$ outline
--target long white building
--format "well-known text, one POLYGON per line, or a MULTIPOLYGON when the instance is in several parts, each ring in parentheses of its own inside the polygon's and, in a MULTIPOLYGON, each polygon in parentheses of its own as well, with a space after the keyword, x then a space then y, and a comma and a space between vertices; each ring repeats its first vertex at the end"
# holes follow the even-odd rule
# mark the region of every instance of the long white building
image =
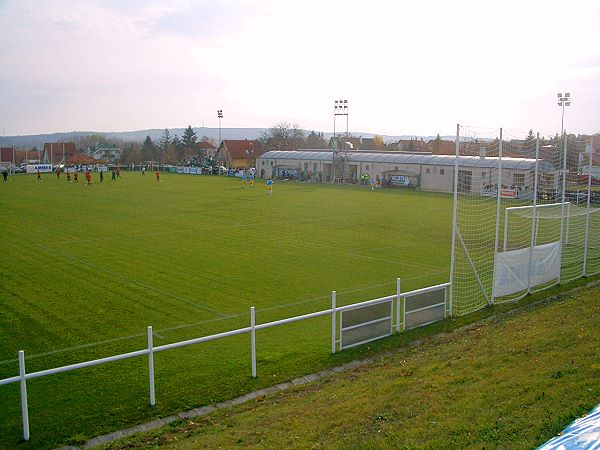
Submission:
MULTIPOLYGON (((453 192, 455 155, 436 155, 425 153, 415 153, 380 151, 338 151, 334 153, 330 150, 301 149, 294 151, 269 151, 257 158, 257 173, 264 178, 297 178, 301 174, 305 179, 310 175, 312 180, 320 180, 324 182, 351 182, 365 178, 383 178, 390 181, 392 185, 410 185, 426 191, 445 192, 453 192)), ((460 156, 459 189, 465 192, 481 193, 497 188, 490 185, 496 176, 500 162, 498 157, 460 156)), ((501 187, 527 191, 532 190, 533 186, 525 185, 533 179, 532 175, 535 171, 535 159, 502 157, 503 180, 512 180, 511 184, 501 187)), ((549 188, 557 188, 558 173, 554 167, 546 161, 540 160, 538 168, 543 185, 549 188)))

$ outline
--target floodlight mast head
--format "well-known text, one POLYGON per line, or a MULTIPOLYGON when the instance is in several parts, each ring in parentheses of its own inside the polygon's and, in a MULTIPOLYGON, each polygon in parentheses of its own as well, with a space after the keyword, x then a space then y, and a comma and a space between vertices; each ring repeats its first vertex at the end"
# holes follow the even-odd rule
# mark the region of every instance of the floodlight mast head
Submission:
POLYGON ((559 92, 557 95, 558 101, 558 106, 562 108, 561 123, 561 136, 563 136, 564 132, 564 110, 565 106, 570 106, 572 98, 569 92, 565 92, 563 97, 563 94, 559 92))
POLYGON ((334 103, 334 115, 348 115, 348 100, 335 100, 334 103))
POLYGON ((223 112, 220 108, 218 111, 217 109, 217 116, 219 120, 219 146, 221 143, 221 120, 223 117, 223 112))

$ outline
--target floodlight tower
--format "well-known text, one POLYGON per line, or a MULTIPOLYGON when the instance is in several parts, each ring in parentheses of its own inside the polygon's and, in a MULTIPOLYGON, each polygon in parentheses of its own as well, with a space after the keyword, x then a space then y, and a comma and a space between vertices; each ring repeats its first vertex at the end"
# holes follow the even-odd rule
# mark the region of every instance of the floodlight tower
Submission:
POLYGON ((220 146, 221 142, 221 120, 223 117, 223 111, 219 109, 218 111, 217 109, 217 116, 219 120, 219 141, 218 145, 220 146))
POLYGON ((564 110, 566 105, 567 107, 571 105, 571 99, 570 93, 566 92, 565 92, 563 97, 562 93, 558 93, 557 95, 558 99, 558 106, 562 107, 561 126, 561 138, 562 138, 564 131, 564 110))
MULTIPOLYGON (((346 116, 346 138, 349 134, 348 121, 348 99, 342 100, 334 100, 334 113, 333 136, 333 143, 332 172, 332 182, 335 181, 335 152, 337 148, 336 129, 336 120, 337 116, 346 116)), ((344 175, 342 173, 342 178, 344 175)))
MULTIPOLYGON (((565 91, 564 96, 560 93, 557 94, 558 102, 558 106, 562 108, 561 123, 561 139, 563 139, 563 157, 562 180, 561 216, 560 233, 560 250, 562 253, 563 245, 563 234, 565 218, 566 181, 567 177, 567 151, 568 145, 567 138, 564 134, 564 108, 571 105, 571 98, 570 93, 566 92, 565 91)), ((560 271, 557 280, 560 285, 561 280, 560 271)))

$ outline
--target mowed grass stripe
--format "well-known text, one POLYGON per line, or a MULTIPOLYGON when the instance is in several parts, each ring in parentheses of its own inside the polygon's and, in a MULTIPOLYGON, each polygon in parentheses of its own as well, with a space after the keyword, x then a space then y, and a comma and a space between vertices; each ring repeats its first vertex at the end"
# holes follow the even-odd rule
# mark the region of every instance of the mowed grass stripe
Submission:
MULTIPOLYGON (((137 239, 126 239, 117 246, 97 246, 91 245, 87 248, 78 248, 78 239, 76 239, 65 248, 70 252, 86 255, 99 255, 103 252, 107 259, 111 258, 119 262, 119 270, 124 271, 131 268, 133 269, 130 273, 138 277, 142 277, 145 273, 139 271, 138 262, 147 262, 151 261, 162 269, 151 274, 149 270, 146 274, 147 280, 151 279, 152 283, 161 282, 169 283, 169 281, 176 287, 184 283, 178 283, 178 281, 186 281, 178 279, 178 274, 186 271, 182 270, 168 271, 163 269, 172 264, 172 258, 165 252, 161 253, 160 249, 157 250, 150 246, 135 246, 137 239), (136 261, 131 267, 127 267, 127 254, 136 252, 136 261)), ((275 226, 264 227, 258 226, 253 227, 254 243, 268 239, 276 244, 271 248, 267 248, 265 253, 269 254, 274 251, 278 251, 281 256, 288 260, 292 261, 297 260, 297 254, 308 254, 309 258, 319 259, 324 259, 327 254, 336 261, 331 260, 330 266, 336 265, 341 257, 349 257, 352 261, 354 272, 372 274, 372 269, 379 260, 377 256, 359 255, 353 254, 338 250, 336 244, 330 239, 317 240, 313 244, 316 248, 312 254, 307 253, 306 244, 306 240, 294 239, 287 242, 283 251, 279 243, 286 237, 284 231, 277 233, 279 227, 275 226), (362 257, 368 260, 364 265, 355 260, 362 257), (255 230, 265 230, 261 232, 255 230)), ((199 285, 210 284, 222 277, 222 271, 216 270, 216 272, 201 266, 200 270, 204 275, 198 280, 192 276, 191 284, 197 286, 199 285), (211 274, 210 278, 205 275, 211 274), (204 283, 205 279, 209 283, 204 283)), ((248 230, 236 230, 235 227, 221 225, 226 222, 220 222, 221 232, 229 237, 231 242, 237 243, 241 240, 248 240, 248 230)), ((184 215, 173 221, 173 227, 178 228, 173 231, 179 235, 186 235, 184 223, 191 224, 195 222, 184 215)), ((296 266, 287 264, 286 269, 291 269, 304 276, 311 276, 311 270, 302 267, 305 262, 301 260, 296 266)), ((256 269, 249 266, 247 270, 239 270, 243 274, 238 279, 234 279, 234 288, 237 283, 242 284, 247 276, 252 276, 252 272, 256 269)), ((425 264, 421 265, 417 262, 416 258, 410 261, 410 266, 413 270, 417 268, 421 269, 425 267, 425 264)), ((216 300, 221 303, 231 304, 231 295, 227 295, 222 298, 216 300)), ((108 269, 101 267, 96 263, 92 264, 88 262, 86 266, 95 268, 100 271, 106 272, 108 269)), ((198 259, 202 256, 203 251, 197 251, 195 247, 192 247, 192 256, 198 259)), ((281 292, 282 279, 267 278, 266 282, 279 282, 281 292)), ((250 288, 248 293, 250 296, 258 294, 261 289, 254 289, 250 288)), ((123 215, 123 211, 116 213, 107 214, 108 218, 115 217, 119 217, 123 215)), ((218 250, 216 255, 212 252, 213 261, 209 265, 219 266, 219 264, 215 264, 215 258, 218 258, 219 253, 218 250)), ((360 284, 359 286, 354 285, 346 291, 353 292, 365 284, 360 284)), ((282 294, 289 302, 290 296, 283 286, 282 294)), ((396 260, 386 262, 386 269, 391 265, 398 264, 396 260)), ((143 281, 142 286, 148 288, 150 281, 143 281)), ((239 196, 240 192, 236 186, 233 191, 239 196)), ((207 295, 200 292, 199 297, 205 299, 207 295)), ((407 264, 399 264, 400 268, 409 266, 408 262, 407 264)), ((159 293, 167 294, 169 292, 158 290, 159 293)), ((239 308, 230 312, 239 313, 239 308)), ((221 254, 225 255, 228 252, 224 249, 221 254)), ((245 292, 242 292, 241 297, 246 298, 245 292)), ((231 246, 231 250, 235 250, 235 244, 231 246)), ((272 299, 269 299, 266 304, 272 303, 272 299)), ((185 177, 179 177, 179 180, 185 180, 185 177)), ((176 245, 176 243, 167 243, 167 245, 176 245)), ((301 189, 301 192, 308 191, 307 189, 301 189)), ((347 191, 339 191, 346 195, 347 191)), ((135 229, 140 225, 136 222, 135 229)), ((208 296, 211 297, 216 293, 214 292, 208 296)), ((380 272, 381 266, 375 272, 380 272)), ((391 279, 387 277, 378 280, 391 279)), ((314 294, 314 292, 307 292, 307 294, 314 294)), ((127 280, 126 275, 121 277, 127 280)), ((227 260, 222 263, 227 265, 227 260)), ((320 191, 320 197, 324 197, 320 191)), ((314 210, 314 204, 310 207, 314 210)), ((284 222, 290 222, 286 218, 284 222)), ((191 227, 189 233, 193 233, 191 227)), ((297 289, 292 290, 295 294, 297 289)), ((178 260, 182 255, 177 256, 178 260)), ((218 296, 220 291, 216 291, 218 296)), ((284 186, 289 189, 290 186, 284 186)), ((333 203, 339 203, 337 200, 333 203)), ((209 306, 207 308, 215 309, 209 306)), ((186 181, 190 181, 189 177, 186 181)), ((196 178, 192 181, 196 182, 196 178)), ((355 242, 354 238, 351 242, 355 242)), ((258 304, 259 307, 263 305, 258 304)))

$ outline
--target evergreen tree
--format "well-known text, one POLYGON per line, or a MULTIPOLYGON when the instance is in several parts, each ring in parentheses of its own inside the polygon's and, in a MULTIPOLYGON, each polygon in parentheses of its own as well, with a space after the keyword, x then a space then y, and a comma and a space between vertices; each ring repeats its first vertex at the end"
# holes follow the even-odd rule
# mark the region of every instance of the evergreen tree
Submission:
POLYGON ((183 158, 184 154, 184 145, 177 134, 175 134, 172 140, 172 145, 179 159, 183 158))
POLYGON ((188 127, 184 132, 182 139, 182 142, 185 150, 188 152, 195 148, 197 143, 197 136, 190 125, 188 125, 188 127))
POLYGON ((142 146, 141 155, 143 160, 146 161, 154 160, 155 159, 157 155, 156 156, 157 151, 156 146, 150 137, 151 136, 147 136, 142 146))
POLYGON ((523 153, 530 155, 532 154, 535 155, 536 141, 536 137, 531 129, 530 129, 523 145, 523 153))
POLYGON ((441 140, 442 142, 439 132, 432 144, 433 149, 433 153, 435 154, 439 153, 441 145, 441 140))
POLYGON ((167 153, 172 142, 171 136, 170 135, 170 131, 166 128, 163 133, 159 142, 159 146, 162 153, 167 153))

